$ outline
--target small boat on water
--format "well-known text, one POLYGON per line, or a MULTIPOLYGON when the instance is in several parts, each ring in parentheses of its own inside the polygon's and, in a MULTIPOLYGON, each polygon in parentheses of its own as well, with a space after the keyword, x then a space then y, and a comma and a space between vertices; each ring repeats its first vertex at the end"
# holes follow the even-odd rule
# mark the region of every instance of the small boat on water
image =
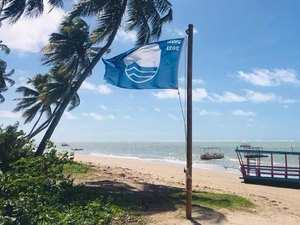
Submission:
POLYGON ((64 146, 68 146, 70 145, 66 143, 62 143, 61 146, 66 147, 64 146))
POLYGON ((81 148, 71 148, 71 150, 76 151, 81 151, 85 149, 81 148))
POLYGON ((201 148, 200 150, 202 153, 200 155, 201 160, 205 160, 220 159, 224 158, 224 154, 219 152, 219 148, 217 147, 203 147, 205 148, 201 148))
POLYGON ((244 153, 244 157, 247 158, 260 158, 267 157, 270 155, 264 154, 261 152, 263 149, 262 147, 254 146, 253 146, 249 144, 241 144, 239 147, 239 149, 248 150, 244 153))

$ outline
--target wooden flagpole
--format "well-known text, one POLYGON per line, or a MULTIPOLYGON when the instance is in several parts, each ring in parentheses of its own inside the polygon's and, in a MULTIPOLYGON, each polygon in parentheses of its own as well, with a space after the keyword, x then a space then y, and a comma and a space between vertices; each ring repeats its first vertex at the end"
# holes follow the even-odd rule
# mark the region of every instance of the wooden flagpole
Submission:
POLYGON ((186 147, 186 155, 187 159, 186 168, 185 173, 186 171, 186 218, 191 220, 192 216, 192 142, 193 144, 192 137, 192 67, 193 45, 193 25, 189 23, 187 32, 188 36, 188 43, 187 64, 187 126, 186 147))

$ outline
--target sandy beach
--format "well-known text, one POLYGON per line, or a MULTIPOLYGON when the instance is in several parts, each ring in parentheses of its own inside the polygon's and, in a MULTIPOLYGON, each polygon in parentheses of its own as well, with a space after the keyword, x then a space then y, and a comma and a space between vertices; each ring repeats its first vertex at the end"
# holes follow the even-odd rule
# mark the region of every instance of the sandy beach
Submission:
MULTIPOLYGON (((260 225, 273 224, 295 225, 300 223, 300 191, 296 189, 282 188, 258 185, 244 184, 239 178, 240 174, 235 174, 217 171, 213 171, 195 168, 193 170, 193 190, 198 191, 205 191, 223 193, 233 193, 250 199, 257 206, 252 210, 246 211, 240 211, 218 210, 210 212, 204 212, 198 209, 193 209, 193 221, 186 220, 184 208, 170 211, 159 212, 149 215, 149 224, 156 224, 232 224, 237 225, 250 224, 260 225)), ((145 183, 151 184, 185 188, 185 181, 184 166, 176 164, 130 159, 123 159, 111 157, 98 157, 76 154, 74 160, 95 165, 98 169, 96 174, 90 177, 86 181, 82 180, 81 183, 90 182, 95 182, 105 180, 126 184, 138 189, 143 189, 145 183)))

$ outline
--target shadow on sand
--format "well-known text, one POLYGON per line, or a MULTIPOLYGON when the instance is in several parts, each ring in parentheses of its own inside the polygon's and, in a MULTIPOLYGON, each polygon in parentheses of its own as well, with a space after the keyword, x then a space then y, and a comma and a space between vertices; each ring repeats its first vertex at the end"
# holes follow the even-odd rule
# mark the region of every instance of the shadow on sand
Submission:
MULTIPOLYGON (((84 185, 76 186, 76 193, 80 194, 84 194, 86 198, 94 199, 103 196, 111 196, 113 203, 130 210, 137 214, 144 215, 150 215, 158 213, 173 212, 179 209, 185 209, 185 195, 184 189, 168 186, 145 183, 141 183, 139 189, 126 183, 108 180, 102 180, 100 181, 93 181, 85 182, 84 185)), ((196 225, 201 223, 199 222, 207 222, 215 224, 221 223, 226 219, 225 215, 212 209, 193 204, 193 218, 191 219, 191 223, 196 225)))

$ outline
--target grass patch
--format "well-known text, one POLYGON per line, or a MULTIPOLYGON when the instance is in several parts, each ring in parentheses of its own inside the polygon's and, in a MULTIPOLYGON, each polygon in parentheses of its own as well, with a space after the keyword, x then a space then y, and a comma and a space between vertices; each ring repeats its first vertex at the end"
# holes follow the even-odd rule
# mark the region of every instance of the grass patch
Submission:
POLYGON ((87 176, 92 173, 95 172, 95 169, 92 167, 88 165, 72 161, 66 163, 63 168, 64 174, 69 175, 74 178, 77 177, 87 176))
MULTIPOLYGON (((213 209, 227 209, 232 211, 239 210, 248 210, 254 207, 256 205, 249 200, 243 197, 237 195, 231 194, 226 194, 207 192, 193 192, 192 200, 192 204, 196 206, 203 207, 205 207, 213 209)), ((186 197, 185 192, 181 192, 174 195, 174 200, 180 201, 180 203, 184 202, 186 197)))
POLYGON ((244 210, 252 208, 255 206, 251 201, 243 197, 237 195, 229 194, 210 193, 208 192, 198 192, 193 194, 193 204, 201 206, 203 206, 216 209, 220 209, 222 208, 230 210, 244 210))

